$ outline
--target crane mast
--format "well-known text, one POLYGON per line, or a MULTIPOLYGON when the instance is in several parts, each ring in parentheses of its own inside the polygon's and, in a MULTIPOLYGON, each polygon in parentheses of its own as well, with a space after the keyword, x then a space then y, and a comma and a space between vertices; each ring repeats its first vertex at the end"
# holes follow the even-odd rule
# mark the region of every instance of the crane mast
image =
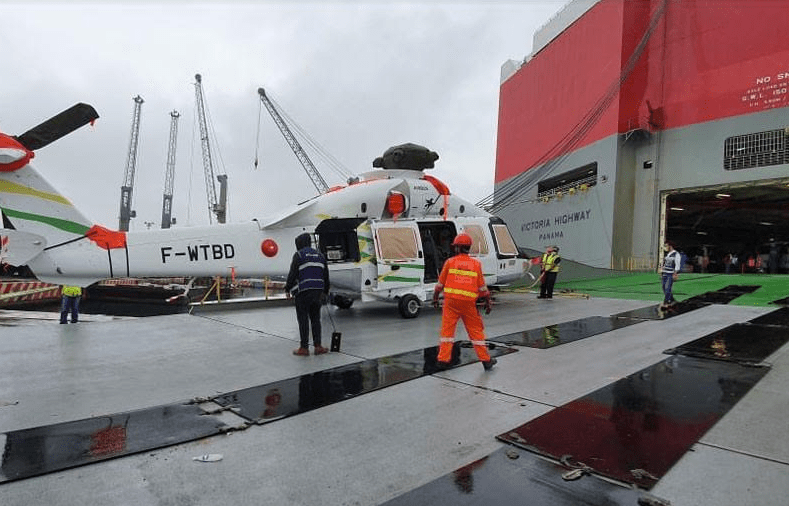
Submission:
POLYGON ((170 113, 171 119, 165 177, 162 211, 161 229, 165 229, 169 228, 173 222, 172 213, 172 205, 176 151, 179 113, 175 110, 170 113))
POLYGON ((131 209, 132 196, 135 176, 141 114, 141 106, 144 101, 139 95, 133 98, 135 103, 134 108, 129 148, 128 152, 123 184, 121 188, 119 227, 119 231, 128 231, 129 227, 130 219, 136 217, 136 212, 131 209))
POLYGON ((209 207, 209 218, 211 212, 215 215, 218 223, 225 223, 226 217, 227 175, 222 174, 216 177, 220 184, 220 194, 218 200, 214 180, 214 173, 209 138, 208 126, 206 118, 202 86, 202 79, 200 74, 196 74, 195 92, 196 96, 197 114, 199 126, 206 185, 207 196, 209 207))
POLYGON ((278 127, 314 185, 320 194, 327 192, 329 188, 325 180, 318 171, 277 110, 267 96, 263 88, 258 88, 260 99, 267 109, 278 127))

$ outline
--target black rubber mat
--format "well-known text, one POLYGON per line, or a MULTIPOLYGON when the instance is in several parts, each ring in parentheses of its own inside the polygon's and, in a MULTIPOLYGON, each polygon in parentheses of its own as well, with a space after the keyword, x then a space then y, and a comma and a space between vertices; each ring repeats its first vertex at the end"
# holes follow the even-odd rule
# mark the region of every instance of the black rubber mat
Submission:
POLYGON ((662 320, 683 314, 706 306, 712 304, 727 304, 738 297, 744 294, 751 293, 761 287, 757 285, 730 285, 715 291, 712 291, 701 294, 676 303, 668 307, 664 308, 659 304, 616 314, 614 317, 653 320, 662 320))
POLYGON ((557 460, 563 459, 574 466, 583 467, 594 473, 647 489, 651 488, 693 444, 769 371, 767 367, 749 367, 729 362, 701 359, 676 355, 551 411, 497 437, 501 440, 557 460))
POLYGON ((662 320, 690 312, 710 305, 710 303, 697 300, 692 300, 688 299, 687 301, 682 301, 675 304, 664 309, 659 304, 636 309, 620 313, 613 315, 617 318, 623 318, 647 320, 662 320))
POLYGON ((730 285, 715 291, 708 292, 689 298, 684 302, 695 301, 716 304, 727 304, 742 295, 754 292, 760 288, 760 285, 730 285))
POLYGON ((751 323, 741 323, 732 325, 680 346, 664 351, 667 353, 750 364, 761 362, 789 341, 789 332, 785 327, 770 325, 759 325, 751 323))
POLYGON ((753 324, 766 325, 774 325, 778 326, 789 327, 789 307, 785 307, 773 311, 751 320, 749 322, 753 324))
POLYGON ((195 404, 173 404, 140 410, 9 432, 0 435, 0 441, 5 441, 0 466, 0 482, 4 482, 26 478, 157 448, 181 443, 214 435, 223 431, 227 426, 217 418, 207 414, 195 404))
POLYGON ((544 349, 579 340, 642 322, 643 320, 637 319, 594 316, 562 323, 494 337, 488 340, 493 342, 544 349))
POLYGON ((789 297, 785 297, 785 298, 775 300, 770 302, 770 304, 778 305, 789 306, 789 297))
MULTIPOLYGON (((436 360, 438 347, 431 347, 426 349, 342 366, 268 384, 244 389, 211 398, 218 405, 232 407, 236 414, 256 423, 261 424, 301 413, 439 371, 436 360)), ((473 349, 465 346, 465 342, 455 342, 451 367, 479 362, 473 349)), ((492 358, 517 351, 490 343, 492 358)))
POLYGON ((382 506, 431 506, 508 505, 575 506, 581 505, 636 506, 645 492, 623 487, 591 476, 584 476, 574 481, 566 481, 561 477, 568 469, 520 449, 512 447, 502 449, 387 502, 382 506))

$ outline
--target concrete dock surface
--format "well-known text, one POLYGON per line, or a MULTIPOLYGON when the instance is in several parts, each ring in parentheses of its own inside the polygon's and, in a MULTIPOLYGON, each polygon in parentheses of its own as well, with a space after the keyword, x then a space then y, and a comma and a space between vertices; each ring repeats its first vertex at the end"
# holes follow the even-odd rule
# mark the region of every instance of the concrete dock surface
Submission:
MULTIPOLYGON (((675 317, 644 322, 545 349, 517 347, 517 352, 498 357, 498 364, 487 373, 479 362, 425 375, 297 415, 227 433, 0 484, 0 505, 9 506, 41 504, 66 505, 376 505, 390 501, 508 446, 495 437, 644 368, 666 359, 665 351, 724 328, 769 313, 773 308, 713 304, 675 317), (221 455, 221 460, 206 463, 193 460, 201 455, 221 455)), ((77 324, 60 325, 53 319, 21 318, 10 312, 0 313, 0 434, 213 396, 363 361, 437 346, 441 311, 425 306, 417 319, 401 319, 394 304, 357 303, 349 310, 329 309, 337 331, 342 333, 341 351, 301 358, 290 353, 299 345, 294 308, 280 303, 256 308, 139 318, 89 317, 77 324)), ((677 505, 789 505, 789 346, 784 345, 765 360, 771 370, 675 463, 648 493, 677 505)), ((571 297, 537 300, 533 294, 500 293, 492 313, 484 317, 488 338, 595 316, 609 316, 651 305, 643 301, 571 297)), ((323 346, 329 345, 333 324, 323 310, 323 346)), ((494 496, 479 499, 479 504, 500 504, 494 496)), ((456 339, 468 339, 461 324, 456 339)))

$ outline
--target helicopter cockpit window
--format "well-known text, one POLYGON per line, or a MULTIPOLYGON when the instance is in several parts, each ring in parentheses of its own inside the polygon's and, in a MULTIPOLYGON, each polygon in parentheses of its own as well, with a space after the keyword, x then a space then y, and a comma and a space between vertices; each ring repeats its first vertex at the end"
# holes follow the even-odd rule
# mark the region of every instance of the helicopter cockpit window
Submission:
POLYGON ((509 255, 518 256, 518 249, 505 224, 492 224, 492 228, 500 255, 509 255))

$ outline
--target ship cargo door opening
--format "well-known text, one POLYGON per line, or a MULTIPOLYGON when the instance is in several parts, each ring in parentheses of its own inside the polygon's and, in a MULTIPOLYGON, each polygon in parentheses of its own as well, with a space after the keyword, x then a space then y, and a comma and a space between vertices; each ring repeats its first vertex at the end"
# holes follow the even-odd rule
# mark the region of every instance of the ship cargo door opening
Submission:
POLYGON ((673 241, 679 250, 688 255, 687 271, 720 273, 728 271, 737 272, 789 273, 789 179, 775 180, 694 188, 665 192, 665 221, 662 225, 661 240, 673 241), (730 264, 732 254, 737 256, 735 265, 730 264))

